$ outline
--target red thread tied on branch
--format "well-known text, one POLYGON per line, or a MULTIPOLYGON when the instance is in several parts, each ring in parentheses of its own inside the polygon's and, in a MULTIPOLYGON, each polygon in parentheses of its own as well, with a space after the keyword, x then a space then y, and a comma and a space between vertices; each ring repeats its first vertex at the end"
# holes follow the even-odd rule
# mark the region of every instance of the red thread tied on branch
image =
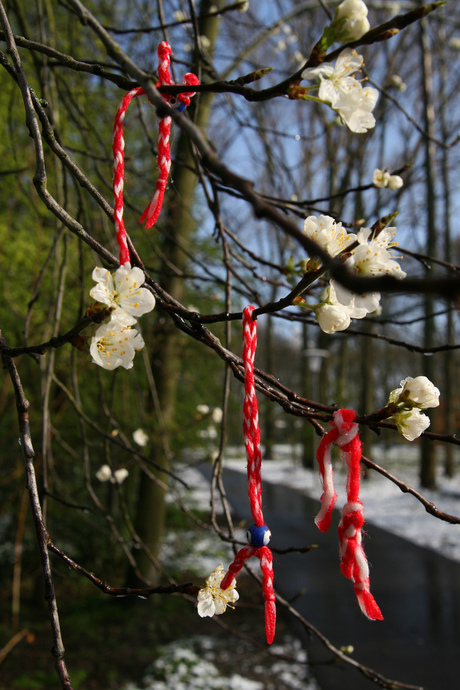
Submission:
POLYGON ((252 516, 255 524, 250 527, 247 534, 249 545, 239 550, 221 583, 220 587, 224 590, 228 588, 235 576, 239 573, 246 561, 253 557, 259 558, 262 575, 262 586, 265 605, 265 619, 266 637, 268 644, 272 644, 274 638, 276 625, 276 614, 275 595, 273 585, 273 557, 270 549, 267 545, 270 540, 271 534, 264 522, 261 501, 262 484, 261 479, 261 467, 262 461, 260 445, 260 433, 257 400, 254 379, 254 362, 257 344, 257 322, 252 318, 253 306, 247 306, 243 312, 243 355, 245 394, 243 409, 243 429, 247 459, 248 493, 252 516))
POLYGON ((326 532, 330 527, 333 509, 337 499, 337 495, 334 488, 331 455, 331 450, 333 443, 338 446, 347 465, 347 501, 343 507, 338 532, 340 547, 341 569, 343 575, 354 583, 354 590, 361 610, 370 620, 383 620, 383 616, 370 591, 369 566, 362 544, 362 529, 364 522, 363 505, 359 498, 360 480, 361 443, 358 432, 360 426, 354 421, 356 414, 354 410, 342 409, 334 413, 331 423, 332 429, 323 436, 317 451, 317 459, 323 486, 323 493, 321 497, 321 508, 314 522, 322 532, 326 532))
MULTIPOLYGON (((126 237, 126 231, 123 218, 124 159, 125 142, 123 136, 123 124, 127 109, 132 99, 146 93, 142 87, 136 87, 127 93, 122 100, 116 114, 113 132, 113 142, 112 147, 114 164, 113 175, 113 188, 115 204, 114 213, 116 235, 120 253, 120 265, 131 262, 126 237)), ((156 222, 161 211, 165 191, 171 165, 170 146, 170 137, 171 117, 168 116, 159 120, 158 159, 158 174, 155 193, 150 203, 145 210, 141 217, 140 222, 146 221, 146 228, 152 227, 156 222)), ((159 67, 158 65, 159 80, 156 86, 173 85, 169 69, 172 50, 167 42, 161 42, 158 48, 159 67)), ((177 110, 182 111, 190 104, 190 98, 196 93, 192 91, 178 94, 177 96, 163 95, 164 101, 177 110)), ((195 86, 199 84, 199 79, 193 73, 186 73, 181 84, 195 86)))

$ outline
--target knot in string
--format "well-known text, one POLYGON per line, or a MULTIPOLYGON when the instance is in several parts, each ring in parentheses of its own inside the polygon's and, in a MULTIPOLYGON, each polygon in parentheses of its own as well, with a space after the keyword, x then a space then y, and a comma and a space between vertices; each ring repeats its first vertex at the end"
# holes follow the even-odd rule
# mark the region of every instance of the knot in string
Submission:
POLYGON ((358 435, 359 429, 359 425, 353 421, 355 417, 355 413, 353 410, 343 409, 334 413, 331 424, 337 431, 337 436, 334 442, 338 447, 342 448, 351 442, 358 435))
POLYGON ((359 426, 354 420, 356 415, 353 410, 343 409, 334 413, 331 423, 331 430, 323 436, 318 448, 317 457, 323 488, 321 499, 321 508, 314 521, 323 533, 330 528, 333 510, 337 497, 334 487, 331 457, 331 448, 333 444, 341 448, 341 455, 347 465, 347 501, 342 510, 338 531, 342 574, 354 583, 354 590, 360 607, 364 614, 372 620, 383 620, 383 615, 370 592, 369 569, 367 559, 362 546, 362 529, 364 522, 363 505, 359 498, 360 480, 361 442, 358 434, 359 426))

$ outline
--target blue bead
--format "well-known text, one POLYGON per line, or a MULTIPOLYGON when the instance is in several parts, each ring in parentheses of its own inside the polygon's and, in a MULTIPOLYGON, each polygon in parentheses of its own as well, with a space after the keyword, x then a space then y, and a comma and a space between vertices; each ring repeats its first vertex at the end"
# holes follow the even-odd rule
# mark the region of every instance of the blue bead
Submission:
POLYGON ((247 539, 249 544, 257 548, 267 545, 270 541, 271 537, 271 533, 269 529, 266 525, 260 526, 252 525, 247 532, 247 539))
POLYGON ((179 112, 183 112, 186 108, 186 103, 185 103, 179 99, 174 96, 171 96, 167 101, 170 106, 171 107, 179 112))

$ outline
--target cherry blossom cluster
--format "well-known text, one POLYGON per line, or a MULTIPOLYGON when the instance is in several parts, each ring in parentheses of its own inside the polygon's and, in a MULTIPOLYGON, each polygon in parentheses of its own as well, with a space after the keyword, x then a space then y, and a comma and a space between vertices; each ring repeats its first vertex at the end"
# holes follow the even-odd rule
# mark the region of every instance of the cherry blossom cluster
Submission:
POLYGON ((110 320, 99 327, 91 340, 90 353, 94 363, 108 370, 113 370, 120 366, 126 369, 132 369, 135 352, 141 350, 145 344, 141 334, 132 326, 136 324, 137 318, 153 309, 155 305, 155 299, 152 293, 142 286, 144 282, 144 272, 138 267, 131 268, 130 263, 125 263, 112 275, 107 269, 96 267, 93 272, 92 277, 97 284, 90 291, 90 296, 111 309, 110 320))
POLYGON ((342 123, 347 125, 352 132, 359 133, 364 133, 375 126, 375 119, 372 113, 378 100, 378 91, 371 86, 363 87, 361 81, 352 76, 362 68, 364 62, 363 57, 354 50, 347 48, 341 52, 334 65, 327 63, 323 63, 317 67, 307 69, 303 71, 301 77, 306 80, 315 80, 319 78, 319 89, 318 96, 319 100, 329 105, 339 116, 342 123))
MULTIPOLYGON (((300 87, 297 83, 291 87, 290 98, 307 100, 312 99, 327 104, 338 114, 340 122, 347 125, 352 132, 363 133, 376 126, 373 112, 379 96, 378 90, 370 86, 363 87, 362 82, 353 75, 361 70, 364 63, 363 56, 351 48, 344 48, 334 64, 323 62, 318 66, 305 69, 301 74, 301 79, 313 81, 319 80, 319 84, 308 87, 300 87), (308 92, 318 89, 318 96, 312 96, 308 92)), ((328 47, 336 42, 347 43, 358 40, 369 31, 368 10, 363 0, 344 0, 338 7, 334 18, 330 25, 326 26, 317 47, 322 61, 328 47)))
MULTIPOLYGON (((356 234, 346 232, 340 222, 336 223, 332 217, 322 215, 318 217, 309 215, 304 224, 304 233, 332 256, 336 256, 345 250, 349 250, 350 255, 344 263, 348 268, 362 276, 378 276, 386 274, 402 280, 406 275, 394 258, 390 249, 396 245, 395 239, 396 227, 386 227, 376 236, 370 228, 363 228, 356 234)), ((321 295, 321 302, 316 305, 304 305, 313 310, 320 327, 326 333, 330 334, 348 329, 352 319, 362 319, 368 314, 378 310, 381 296, 379 292, 372 292, 362 295, 350 291, 332 279, 321 295)))
POLYGON ((389 396, 388 404, 398 406, 398 411, 389 418, 394 420, 399 431, 407 440, 412 441, 419 437, 431 423, 429 417, 421 412, 422 409, 434 408, 439 406, 439 401, 440 391, 426 376, 419 376, 415 378, 407 377, 400 382, 400 387, 392 391, 389 396))

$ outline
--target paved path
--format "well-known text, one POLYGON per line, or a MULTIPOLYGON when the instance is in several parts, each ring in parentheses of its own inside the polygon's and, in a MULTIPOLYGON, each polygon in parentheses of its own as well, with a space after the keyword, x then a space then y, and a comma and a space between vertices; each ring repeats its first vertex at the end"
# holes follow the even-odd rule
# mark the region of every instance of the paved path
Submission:
MULTIPOLYGON (((356 659, 387 677, 433 690, 456 690, 460 685, 460 564, 368 524, 365 547, 371 567, 371 590, 385 617, 384 622, 370 622, 360 612, 350 583, 340 573, 336 530, 332 526, 328 534, 320 534, 313 522, 319 503, 292 489, 264 482, 263 495, 264 516, 273 533, 272 546, 282 548, 317 543, 319 548, 306 554, 293 554, 275 557, 275 585, 288 600, 303 591, 306 592, 294 603, 300 613, 327 636, 335 646, 353 645, 356 659)), ((343 665, 312 666, 322 690, 370 690, 376 686, 358 672, 343 665)), ((239 517, 250 520, 245 474, 227 470, 223 473, 228 497, 239 517)), ((310 661, 314 664, 331 659, 330 654, 314 639, 307 642, 310 661)), ((332 524, 338 523, 338 512, 332 524)))

